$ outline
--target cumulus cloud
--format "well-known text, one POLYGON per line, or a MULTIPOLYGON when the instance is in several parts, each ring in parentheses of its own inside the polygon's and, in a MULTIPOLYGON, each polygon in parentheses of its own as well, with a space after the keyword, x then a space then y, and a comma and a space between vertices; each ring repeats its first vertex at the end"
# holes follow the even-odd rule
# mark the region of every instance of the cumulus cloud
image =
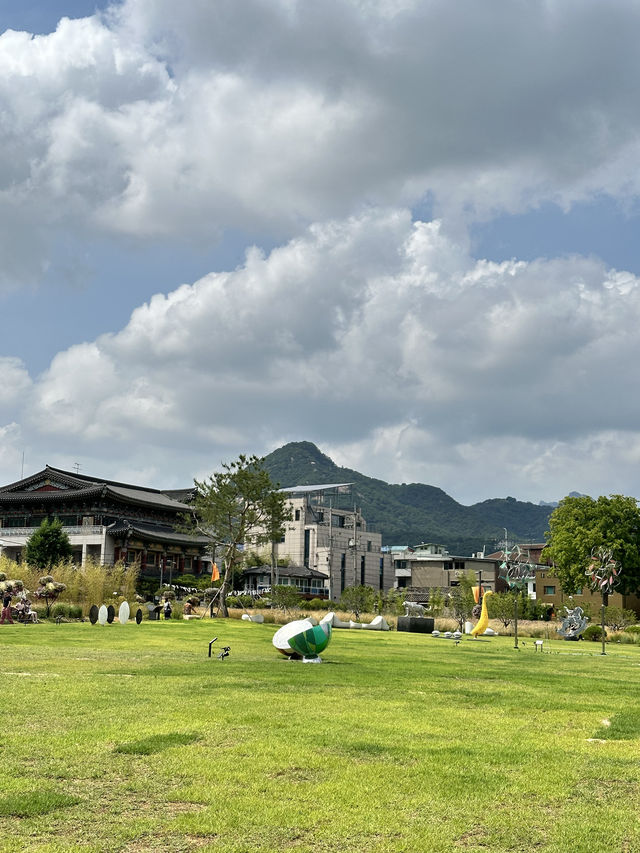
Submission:
MULTIPOLYGON (((214 272, 134 308, 126 327, 58 352, 42 375, 31 377, 19 358, 0 359, 0 411, 5 479, 12 479, 19 449, 56 446, 56 456, 41 459, 63 465, 76 453, 111 476, 180 485, 241 451, 265 451, 291 439, 313 439, 342 463, 390 480, 432 482, 466 501, 494 494, 554 498, 569 490, 637 491, 631 478, 639 446, 637 381, 628 366, 638 362, 639 284, 634 276, 584 256, 492 263, 471 256, 465 226, 501 211, 520 212, 547 200, 564 206, 605 193, 623 202, 638 196, 639 120, 636 105, 640 11, 632 0, 612 0, 605 7, 577 0, 462 2, 403 0, 246 0, 197 0, 181 5, 165 0, 126 0, 100 15, 61 22, 49 36, 6 31, 0 38, 0 289, 42 281, 52 261, 52 247, 105 241, 152 248, 193 240, 207 247, 231 229, 275 250, 250 249, 238 269, 214 272), (411 220, 426 195, 438 217, 427 222, 411 220)), ((64 258, 69 269, 88 269, 87 259, 64 258)), ((128 298, 116 281, 106 298, 128 298)))
POLYGON ((620 375, 619 364, 639 361, 640 282, 633 276, 606 269, 595 259, 492 263, 477 260, 442 231, 439 221, 413 222, 408 210, 386 209, 314 225, 303 235, 265 255, 253 249, 238 270, 212 274, 135 309, 125 329, 60 353, 28 394, 29 427, 53 441, 81 442, 88 450, 107 440, 116 456, 141 443, 152 458, 168 448, 178 457, 187 450, 199 467, 211 466, 242 451, 267 449, 285 440, 308 438, 330 449, 341 462, 393 481, 424 481, 447 487, 464 500, 521 488, 524 495, 545 497, 551 469, 571 489, 581 485, 570 481, 588 456, 605 461, 604 447, 622 461, 640 441, 638 390, 635 374, 620 375))
POLYGON ((600 191, 626 198, 637 193, 638 130, 635 85, 639 70, 640 12, 632 0, 613 0, 605 6, 575 2, 497 2, 488 7, 469 0, 457 4, 342 0, 317 4, 286 0, 194 2, 181 6, 167 0, 129 0, 103 16, 61 21, 55 33, 35 37, 7 30, 0 38, 0 101, 3 113, 0 173, 0 219, 6 226, 5 286, 40 278, 47 264, 47 245, 59 228, 70 227, 90 235, 113 234, 148 240, 176 237, 210 242, 230 227, 287 240, 308 223, 350 214, 364 204, 414 204, 430 192, 443 215, 481 217, 499 210, 519 211, 548 199, 565 205, 600 191), (15 223, 30 223, 29 240, 15 223))

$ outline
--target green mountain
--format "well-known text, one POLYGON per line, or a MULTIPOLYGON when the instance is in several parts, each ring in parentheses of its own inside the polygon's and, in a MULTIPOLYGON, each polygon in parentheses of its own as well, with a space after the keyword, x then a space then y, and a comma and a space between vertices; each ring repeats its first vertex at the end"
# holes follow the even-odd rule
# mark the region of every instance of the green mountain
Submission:
POLYGON ((351 469, 338 466, 311 442, 292 442, 265 456, 265 467, 273 480, 283 487, 299 485, 317 485, 335 483, 353 483, 351 501, 360 507, 369 527, 382 533, 384 545, 416 545, 427 541, 445 545, 450 553, 465 556, 486 549, 487 554, 497 549, 499 541, 504 538, 504 528, 508 530, 509 541, 530 542, 543 542, 552 507, 517 501, 511 497, 487 500, 470 506, 461 505, 439 488, 419 483, 396 485, 372 478, 351 469))

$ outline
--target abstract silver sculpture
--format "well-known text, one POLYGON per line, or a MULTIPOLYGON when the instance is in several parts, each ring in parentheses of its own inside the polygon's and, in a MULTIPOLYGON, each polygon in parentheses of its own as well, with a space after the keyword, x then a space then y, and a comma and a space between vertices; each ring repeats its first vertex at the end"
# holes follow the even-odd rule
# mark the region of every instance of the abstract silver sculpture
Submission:
POLYGON ((557 628, 557 632, 566 639, 570 640, 577 639, 587 626, 588 620, 584 615, 581 607, 575 607, 571 610, 565 606, 566 615, 564 617, 561 626, 557 628))
POLYGON ((516 591, 514 598, 514 648, 518 649, 518 593, 526 588, 529 582, 535 580, 535 567, 524 559, 524 553, 519 545, 514 545, 510 550, 505 541, 505 548, 503 552, 503 561, 500 565, 500 575, 507 583, 511 589, 516 591))

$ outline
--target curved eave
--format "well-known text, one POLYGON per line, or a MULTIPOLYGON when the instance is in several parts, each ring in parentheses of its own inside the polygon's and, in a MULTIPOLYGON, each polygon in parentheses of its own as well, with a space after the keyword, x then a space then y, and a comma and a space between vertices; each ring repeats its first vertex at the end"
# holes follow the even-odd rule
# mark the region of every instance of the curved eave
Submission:
POLYGON ((40 491, 0 492, 0 506, 6 503, 18 503, 31 504, 55 502, 67 503, 101 496, 110 498, 121 505, 132 505, 141 506, 151 509, 169 511, 176 514, 190 512, 190 508, 186 505, 160 494, 150 493, 147 497, 143 494, 136 494, 135 490, 130 490, 119 487, 112 487, 102 484, 98 484, 87 488, 79 489, 40 491))
POLYGON ((204 547, 209 544, 208 538, 201 536, 193 536, 189 534, 171 531, 159 530, 150 527, 146 527, 132 523, 121 522, 117 522, 107 528, 107 534, 113 537, 133 536, 145 541, 157 541, 183 545, 200 546, 204 547))

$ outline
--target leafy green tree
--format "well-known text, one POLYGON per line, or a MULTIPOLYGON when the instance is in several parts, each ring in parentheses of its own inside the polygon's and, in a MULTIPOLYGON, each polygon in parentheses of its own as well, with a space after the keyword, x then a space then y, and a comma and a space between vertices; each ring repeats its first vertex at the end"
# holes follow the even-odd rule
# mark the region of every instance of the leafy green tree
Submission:
POLYGON ((301 603, 301 596, 296 587, 284 584, 272 586, 271 599, 272 608, 282 609, 285 613, 299 608, 301 603))
POLYGON ((51 570, 58 562, 68 560, 72 553, 72 547, 68 536, 64 531, 62 523, 59 519, 44 519, 39 527, 26 542, 25 557, 27 563, 38 568, 51 570))
POLYGON ((514 618, 514 609, 516 597, 515 593, 511 592, 496 593, 488 597, 487 604, 489 618, 499 620, 505 629, 510 625, 514 618))
POLYGON ((448 606, 452 616, 458 623, 460 631, 463 631, 465 622, 471 619, 476 602, 473 592, 473 586, 477 584, 473 573, 461 574, 458 585, 452 588, 449 595, 448 606))
POLYGON ((217 553, 221 553, 223 566, 220 596, 220 612, 225 617, 229 615, 226 600, 235 573, 239 570, 243 560, 243 549, 246 543, 256 547, 271 542, 280 522, 286 517, 287 499, 284 493, 277 491, 259 457, 240 455, 236 461, 222 464, 222 471, 215 473, 203 481, 194 480, 196 490, 189 527, 207 537, 217 553))
POLYGON ((358 621, 362 612, 372 612, 375 595, 373 587, 360 585, 361 586, 348 587, 342 592, 340 600, 340 606, 343 610, 354 614, 356 621, 358 621))
POLYGON ((386 594, 382 594, 380 606, 378 612, 388 613, 394 615, 401 615, 404 611, 404 603, 406 592, 404 589, 398 588, 392 588, 387 591, 386 594))
POLYGON ((428 602, 428 609, 431 616, 435 618, 441 616, 444 611, 446 602, 443 592, 440 588, 437 587, 430 590, 428 602))
POLYGON ((605 625, 615 631, 619 631, 623 630, 630 625, 635 624, 636 618, 634 611, 615 606, 607 606, 605 609, 605 625))
POLYGON ((590 562, 591 549, 602 546, 612 549, 613 558, 619 562, 621 567, 620 581, 617 591, 623 593, 636 592, 640 587, 640 511, 636 498, 617 495, 595 499, 585 496, 564 498, 552 513, 547 534, 548 543, 543 554, 551 565, 565 593, 574 593, 587 585, 585 571, 590 562))

